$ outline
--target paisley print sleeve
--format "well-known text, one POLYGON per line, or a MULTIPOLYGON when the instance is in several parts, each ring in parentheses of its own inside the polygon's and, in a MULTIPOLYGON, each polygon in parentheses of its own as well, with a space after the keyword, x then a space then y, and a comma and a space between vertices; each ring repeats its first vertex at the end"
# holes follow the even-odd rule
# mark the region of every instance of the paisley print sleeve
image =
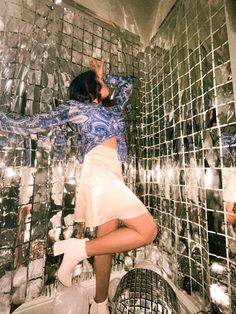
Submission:
POLYGON ((121 110, 123 110, 132 92, 133 86, 131 77, 123 76, 112 75, 108 74, 106 77, 105 81, 107 84, 114 85, 118 87, 118 93, 116 97, 115 96, 116 104, 116 105, 120 107, 121 110))
POLYGON ((71 109, 67 104, 63 104, 58 106, 55 110, 51 110, 51 111, 30 116, 21 116, 14 113, 6 113, 0 112, 0 130, 7 132, 18 134, 26 136, 32 133, 37 133, 42 132, 49 128, 70 122, 72 122, 77 119, 79 115, 79 111, 72 107, 71 109))

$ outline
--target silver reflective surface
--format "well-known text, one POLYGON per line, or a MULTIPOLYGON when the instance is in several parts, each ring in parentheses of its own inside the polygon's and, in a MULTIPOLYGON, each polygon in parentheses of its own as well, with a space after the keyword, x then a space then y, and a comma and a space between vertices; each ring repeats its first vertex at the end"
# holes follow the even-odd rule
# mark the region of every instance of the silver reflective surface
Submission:
MULTIPOLYGON (((141 125, 142 135, 140 141, 142 152, 138 167, 143 188, 141 194, 159 223, 160 227, 158 244, 168 261, 169 275, 178 286, 197 299, 202 298, 204 304, 218 313, 229 313, 236 311, 235 296, 236 287, 235 276, 236 262, 235 247, 236 235, 235 192, 235 168, 236 122, 232 67, 230 56, 228 33, 228 23, 224 1, 189 1, 178 1, 169 16, 161 26, 144 53, 141 65, 144 84, 141 91, 142 110, 141 115, 141 125), (209 271, 209 263, 212 270, 212 264, 214 271, 209 271)), ((229 14, 234 21, 236 10, 230 10, 229 14)), ((233 7, 233 1, 228 7, 233 7)))
MULTIPOLYGON (((133 95, 127 110, 127 140, 129 148, 129 162, 123 167, 126 182, 146 204, 159 225, 159 237, 156 242, 162 253, 159 259, 163 269, 179 288, 183 289, 206 307, 210 304, 213 310, 220 313, 236 312, 236 268, 235 167, 236 124, 232 63, 230 56, 226 14, 223 0, 190 0, 178 2, 145 51, 140 54, 139 38, 80 10, 77 6, 65 5, 64 1, 1 0, 0 23, 0 41, 1 53, 0 110, 11 111, 21 114, 33 114, 54 108, 67 97, 67 90, 70 80, 80 72, 86 70, 91 56, 98 58, 103 56, 107 62, 106 72, 126 74, 136 77, 133 95)), ((72 236, 96 237, 96 230, 84 230, 83 224, 74 224, 73 211, 80 170, 76 161, 77 149, 75 131, 66 125, 61 131, 56 128, 47 133, 30 138, 0 133, 0 225, 1 229, 0 238, 0 301, 7 308, 39 296, 44 285, 54 282, 58 260, 52 257, 51 247, 54 241, 72 236)), ((113 267, 132 269, 134 260, 140 253, 136 252, 130 255, 118 254, 114 256, 113 267)), ((233 1, 227 0, 228 8, 233 7, 233 1)), ((91 270, 83 278, 90 278, 91 270)), ((231 23, 236 23, 232 13, 231 23)))
POLYGON ((151 270, 145 269, 133 269, 127 273, 122 278, 119 283, 115 294, 113 299, 112 308, 112 313, 143 313, 150 314, 154 313, 171 314, 176 314, 180 313, 179 305, 177 296, 172 288, 163 278, 163 277, 151 270))
MULTIPOLYGON (((72 236, 81 237, 87 236, 91 238, 96 237, 96 230, 85 229, 83 224, 75 224, 73 214, 75 203, 76 190, 79 185, 80 167, 76 159, 78 135, 72 125, 67 125, 28 138, 13 134, 0 133, 0 225, 1 229, 0 242, 1 259, 0 264, 0 287, 6 286, 0 293, 0 302, 4 307, 14 309, 17 305, 40 295, 44 286, 54 282, 56 269, 60 260, 52 256, 52 245, 56 240, 68 238, 72 236)), ((134 77, 134 93, 131 101, 134 106, 128 106, 129 120, 127 120, 127 129, 133 131, 126 134, 132 157, 136 151, 136 138, 134 134, 137 117, 136 112, 138 108, 137 97, 139 70, 139 37, 101 20, 79 8, 73 1, 45 1, 27 0, 19 1, 13 0, 7 1, 1 0, 0 27, 1 63, 0 67, 1 83, 0 110, 14 112, 21 115, 30 115, 50 110, 68 98, 67 91, 70 82, 77 74, 88 69, 90 57, 103 58, 107 61, 105 72, 130 75, 134 77)), ((91 277, 91 267, 86 266, 81 281, 91 277)), ((117 262, 115 256, 113 264, 123 265, 124 257, 117 262)))

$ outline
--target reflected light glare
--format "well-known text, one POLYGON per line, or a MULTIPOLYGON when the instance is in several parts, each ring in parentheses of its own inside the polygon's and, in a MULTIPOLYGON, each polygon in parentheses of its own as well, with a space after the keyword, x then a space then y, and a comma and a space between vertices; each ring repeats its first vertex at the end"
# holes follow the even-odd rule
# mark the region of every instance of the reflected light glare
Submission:
POLYGON ((20 85, 20 94, 22 97, 22 95, 24 91, 24 81, 22 81, 20 85))
POLYGON ((160 183, 161 179, 161 173, 160 169, 157 173, 156 171, 156 182, 159 183, 160 183))
POLYGON ((25 220, 25 222, 29 222, 27 223, 25 223, 24 239, 24 242, 28 242, 30 240, 30 236, 32 233, 32 235, 34 234, 34 230, 31 231, 31 224, 29 223, 31 218, 31 214, 28 214, 25 220))
POLYGON ((151 182, 152 176, 152 170, 146 170, 146 181, 147 183, 151 182))
POLYGON ((145 172, 142 166, 140 164, 139 166, 139 170, 140 182, 143 183, 145 182, 145 172))
POLYGON ((167 171, 169 179, 172 179, 173 175, 173 169, 169 168, 167 171))
POLYGON ((43 54, 43 56, 46 60, 47 59, 49 55, 47 51, 46 50, 43 54))
POLYGON ((8 91, 9 91, 12 85, 13 80, 12 82, 12 80, 8 80, 5 85, 5 90, 8 91))
POLYGON ((196 176, 198 181, 200 181, 201 177, 201 168, 197 167, 196 168, 196 176))
POLYGON ((211 170, 212 169, 207 169, 205 176, 205 187, 207 188, 211 188, 213 186, 213 182, 214 178, 213 173, 211 170))
POLYGON ((159 164, 156 164, 152 171, 152 174, 153 182, 158 183, 160 183, 161 179, 161 172, 159 164))
POLYGON ((54 0, 55 4, 61 4, 62 2, 62 0, 54 0))
POLYGON ((212 284, 210 287, 210 291, 211 297, 217 304, 221 304, 225 306, 229 306, 230 302, 229 301, 229 296, 226 292, 226 287, 222 286, 221 286, 218 284, 212 284))
POLYGON ((58 168, 58 172, 61 177, 63 174, 63 168, 61 163, 59 163, 58 168))
POLYGON ((16 173, 14 169, 12 168, 6 168, 6 173, 5 171, 6 176, 10 178, 14 176, 15 174, 16 176, 16 173))
POLYGON ((221 274, 226 270, 224 266, 223 266, 218 263, 214 262, 213 264, 212 262, 211 269, 213 272, 221 274))
POLYGON ((0 20, 0 31, 4 31, 4 22, 2 21, 2 17, 0 20))
POLYGON ((129 168, 130 177, 133 178, 137 177, 136 176, 136 168, 131 164, 129 168))

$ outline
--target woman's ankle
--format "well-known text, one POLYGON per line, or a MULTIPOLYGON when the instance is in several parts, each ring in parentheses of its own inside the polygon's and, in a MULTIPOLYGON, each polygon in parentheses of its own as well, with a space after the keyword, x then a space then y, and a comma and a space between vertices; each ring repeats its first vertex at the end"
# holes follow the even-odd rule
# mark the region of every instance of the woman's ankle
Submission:
POLYGON ((94 297, 94 301, 97 303, 102 303, 106 301, 108 301, 108 297, 107 296, 105 297, 94 297))

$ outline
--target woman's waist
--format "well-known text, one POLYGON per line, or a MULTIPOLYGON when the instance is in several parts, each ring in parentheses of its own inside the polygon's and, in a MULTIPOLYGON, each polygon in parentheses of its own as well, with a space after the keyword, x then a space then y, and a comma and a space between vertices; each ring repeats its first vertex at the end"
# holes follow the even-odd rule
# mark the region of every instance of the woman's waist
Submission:
POLYGON ((116 145, 111 145, 110 140, 115 136, 114 133, 112 137, 111 137, 95 141, 89 141, 88 139, 81 142, 78 156, 79 154, 80 163, 84 163, 84 158, 89 158, 91 154, 94 155, 102 156, 110 158, 118 159, 121 162, 125 162, 126 160, 127 153, 127 149, 125 141, 123 137, 120 137, 116 135, 116 145), (107 143, 105 142, 108 141, 107 144, 109 145, 103 145, 107 143))
POLYGON ((111 158, 116 160, 117 159, 118 161, 118 152, 117 148, 115 148, 105 145, 101 144, 97 144, 97 145, 90 150, 90 151, 85 154, 85 159, 87 159, 91 157, 97 157, 98 159, 102 158, 106 158, 110 159, 111 158))
POLYGON ((118 148, 117 140, 116 139, 116 135, 114 135, 112 136, 108 138, 107 138, 98 144, 104 146, 117 150, 118 148))

